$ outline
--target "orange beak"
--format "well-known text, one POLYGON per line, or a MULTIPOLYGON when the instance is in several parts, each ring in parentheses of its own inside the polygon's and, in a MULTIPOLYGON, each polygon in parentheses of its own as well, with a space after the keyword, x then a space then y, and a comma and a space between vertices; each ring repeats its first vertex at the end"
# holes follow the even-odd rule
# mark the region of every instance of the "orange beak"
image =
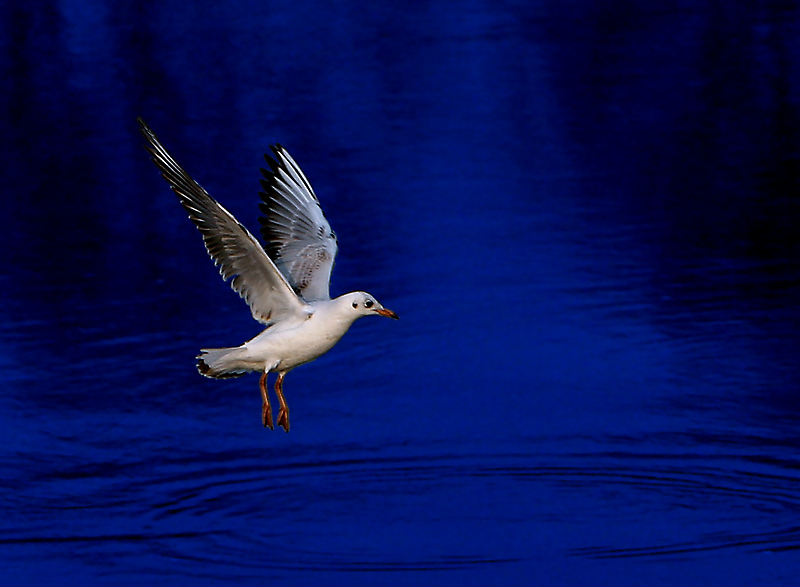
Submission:
POLYGON ((394 312, 388 309, 384 308, 376 310, 375 311, 376 313, 382 316, 388 317, 397 320, 399 319, 398 315, 394 312))

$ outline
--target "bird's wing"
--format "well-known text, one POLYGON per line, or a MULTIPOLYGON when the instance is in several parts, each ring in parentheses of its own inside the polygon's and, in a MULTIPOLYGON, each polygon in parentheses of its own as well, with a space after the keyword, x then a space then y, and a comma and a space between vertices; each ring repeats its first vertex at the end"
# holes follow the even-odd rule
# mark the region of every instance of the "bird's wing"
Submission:
POLYGON ((307 302, 329 299, 329 282, 337 250, 337 239, 323 213, 318 200, 309 182, 297 164, 280 144, 270 147, 276 159, 264 155, 270 169, 261 169, 264 176, 261 182, 264 191, 259 194, 263 201, 259 206, 264 215, 259 218, 262 235, 266 243, 266 251, 296 292, 307 302))
POLYGON ((251 233, 184 171, 165 149, 151 129, 139 118, 140 130, 147 142, 146 148, 162 174, 201 233, 208 253, 217 265, 224 280, 232 277, 231 286, 249 304, 254 319, 265 324, 271 324, 286 318, 303 315, 306 306, 296 295, 289 284, 251 233))

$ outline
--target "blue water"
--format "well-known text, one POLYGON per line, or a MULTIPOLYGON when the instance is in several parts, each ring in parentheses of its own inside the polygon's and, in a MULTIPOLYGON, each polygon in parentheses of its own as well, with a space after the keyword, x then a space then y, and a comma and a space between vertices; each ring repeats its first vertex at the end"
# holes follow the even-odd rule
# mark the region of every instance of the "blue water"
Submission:
POLYGON ((707 585, 800 584, 800 12, 797 3, 641 2, 413 3, 394 8, 376 3, 100 2, 70 0, 39 8, 10 4, 1 9, 3 246, 0 263, 0 579, 4 585, 278 584, 309 585, 707 585), (214 382, 196 374, 193 357, 201 347, 235 345, 259 333, 248 309, 217 275, 197 232, 141 147, 135 117, 143 116, 183 167, 255 233, 261 157, 271 143, 284 144, 310 178, 340 244, 331 293, 367 289, 402 320, 361 319, 331 353, 287 375, 285 389, 292 412, 291 434, 262 428, 257 376, 214 382))

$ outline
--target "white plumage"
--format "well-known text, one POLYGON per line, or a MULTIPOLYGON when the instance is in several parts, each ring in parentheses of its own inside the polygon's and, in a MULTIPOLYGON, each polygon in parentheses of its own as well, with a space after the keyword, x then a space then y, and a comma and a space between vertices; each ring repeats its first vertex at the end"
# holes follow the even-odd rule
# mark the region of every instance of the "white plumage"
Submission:
POLYGON ((266 251, 250 232, 183 170, 164 148, 150 128, 140 117, 138 121, 152 159, 200 231, 209 254, 219 268, 224 281, 232 278, 231 286, 249 305, 254 319, 268 326, 262 333, 237 348, 202 349, 198 359, 198 370, 205 376, 216 378, 236 377, 252 371, 261 372, 262 420, 265 427, 274 428, 266 383, 268 372, 278 372, 275 388, 280 404, 278 425, 289 431, 289 412, 282 390, 283 378, 291 369, 315 359, 332 348, 360 316, 380 315, 397 319, 397 314, 383 307, 372 295, 356 291, 331 300, 329 294, 329 282, 337 250, 337 242, 308 180, 286 150, 279 145, 271 147, 276 160, 266 157, 270 170, 263 169, 261 231, 266 243, 266 251))

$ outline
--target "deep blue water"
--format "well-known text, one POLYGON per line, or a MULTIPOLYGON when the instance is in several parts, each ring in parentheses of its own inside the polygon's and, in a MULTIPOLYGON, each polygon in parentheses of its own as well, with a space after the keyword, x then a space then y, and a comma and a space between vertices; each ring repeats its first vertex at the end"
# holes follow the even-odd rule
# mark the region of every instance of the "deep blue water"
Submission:
POLYGON ((440 2, 403 4, 294 2, 107 2, 67 0, 47 7, 8 3, 1 8, 3 251, 0 255, 0 579, 4 585, 281 584, 800 585, 800 5, 795 2, 440 2), (196 374, 193 357, 201 347, 237 345, 260 331, 246 306, 220 279, 190 221, 141 148, 135 117, 144 117, 183 167, 255 233, 260 167, 269 144, 282 142, 307 173, 340 240, 331 293, 365 289, 401 316, 401 321, 362 319, 328 355, 289 374, 284 385, 292 412, 292 433, 262 429, 257 376, 214 382, 196 374))

